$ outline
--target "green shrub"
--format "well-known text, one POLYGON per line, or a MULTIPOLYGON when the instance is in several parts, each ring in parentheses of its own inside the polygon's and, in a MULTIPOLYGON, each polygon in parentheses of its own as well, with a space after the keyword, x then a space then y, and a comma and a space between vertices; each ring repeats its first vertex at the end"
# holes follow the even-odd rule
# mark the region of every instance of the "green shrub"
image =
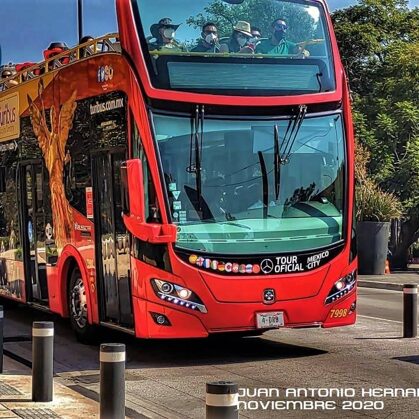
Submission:
POLYGON ((372 221, 387 222, 402 217, 402 207, 401 203, 396 196, 390 193, 382 191, 380 187, 371 179, 363 179, 356 187, 356 217, 358 221, 372 221))

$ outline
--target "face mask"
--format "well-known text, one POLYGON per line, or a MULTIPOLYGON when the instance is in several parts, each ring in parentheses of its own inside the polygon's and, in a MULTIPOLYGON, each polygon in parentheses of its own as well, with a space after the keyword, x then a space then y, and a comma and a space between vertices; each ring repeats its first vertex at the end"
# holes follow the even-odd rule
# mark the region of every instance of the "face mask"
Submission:
POLYGON ((173 39, 175 36, 175 30, 171 28, 166 28, 168 29, 164 29, 163 34, 165 38, 169 39, 173 39))
POLYGON ((240 47, 244 47, 247 42, 247 38, 242 36, 238 36, 237 39, 237 41, 240 47))
POLYGON ((205 36, 205 40, 208 44, 212 44, 216 42, 217 36, 213 33, 211 33, 205 36))

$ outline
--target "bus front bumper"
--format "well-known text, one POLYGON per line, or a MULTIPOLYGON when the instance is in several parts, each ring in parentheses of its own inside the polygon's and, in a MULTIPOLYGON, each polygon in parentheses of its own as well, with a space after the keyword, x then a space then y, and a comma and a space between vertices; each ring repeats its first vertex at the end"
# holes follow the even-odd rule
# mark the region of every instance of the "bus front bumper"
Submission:
POLYGON ((325 305, 323 301, 317 296, 312 298, 287 301, 278 301, 270 305, 259 303, 223 303, 212 301, 207 307, 208 313, 193 312, 183 307, 171 306, 166 304, 134 298, 134 307, 136 330, 136 336, 143 338, 165 339, 188 338, 202 338, 213 334, 235 332, 254 334, 261 333, 272 328, 258 328, 256 318, 258 313, 283 312, 284 327, 291 328, 299 328, 320 327, 327 328, 351 325, 356 322, 356 287, 348 295, 332 304, 325 305))

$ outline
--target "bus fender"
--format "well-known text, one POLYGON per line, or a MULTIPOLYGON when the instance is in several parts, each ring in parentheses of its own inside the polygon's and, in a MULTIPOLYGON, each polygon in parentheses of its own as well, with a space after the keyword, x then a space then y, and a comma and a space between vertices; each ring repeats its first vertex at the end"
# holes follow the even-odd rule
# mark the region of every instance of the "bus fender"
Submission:
POLYGON ((76 248, 71 245, 64 246, 64 248, 60 256, 58 266, 58 277, 61 301, 62 305, 62 313, 63 317, 69 317, 67 296, 68 294, 68 274, 74 263, 76 264, 80 271, 86 292, 88 321, 90 325, 98 322, 97 308, 95 303, 96 312, 95 314, 93 309, 94 299, 92 295, 91 287, 89 285, 89 272, 84 260, 76 248))

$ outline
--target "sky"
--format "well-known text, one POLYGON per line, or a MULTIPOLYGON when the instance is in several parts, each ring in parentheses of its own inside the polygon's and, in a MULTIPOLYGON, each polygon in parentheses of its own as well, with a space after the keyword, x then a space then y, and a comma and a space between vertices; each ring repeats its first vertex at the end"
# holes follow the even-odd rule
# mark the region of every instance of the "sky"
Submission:
MULTIPOLYGON (((0 0, 0 44, 1 52, 0 63, 12 62, 16 63, 30 61, 38 62, 42 60, 42 51, 53 41, 60 41, 65 42, 70 46, 77 44, 78 35, 77 24, 77 0, 0 0)), ((98 36, 117 31, 117 25, 115 11, 114 0, 83 0, 83 23, 85 35, 98 36)), ((191 7, 191 16, 200 10, 194 11, 192 5, 198 3, 191 0, 167 0, 168 4, 175 5, 178 10, 183 10, 182 5, 191 7)), ((328 0, 329 8, 333 10, 355 4, 357 0, 328 0)), ((157 3, 162 0, 140 0, 146 7, 155 8, 157 3)), ((410 0, 410 7, 419 6, 419 0, 410 0)))

